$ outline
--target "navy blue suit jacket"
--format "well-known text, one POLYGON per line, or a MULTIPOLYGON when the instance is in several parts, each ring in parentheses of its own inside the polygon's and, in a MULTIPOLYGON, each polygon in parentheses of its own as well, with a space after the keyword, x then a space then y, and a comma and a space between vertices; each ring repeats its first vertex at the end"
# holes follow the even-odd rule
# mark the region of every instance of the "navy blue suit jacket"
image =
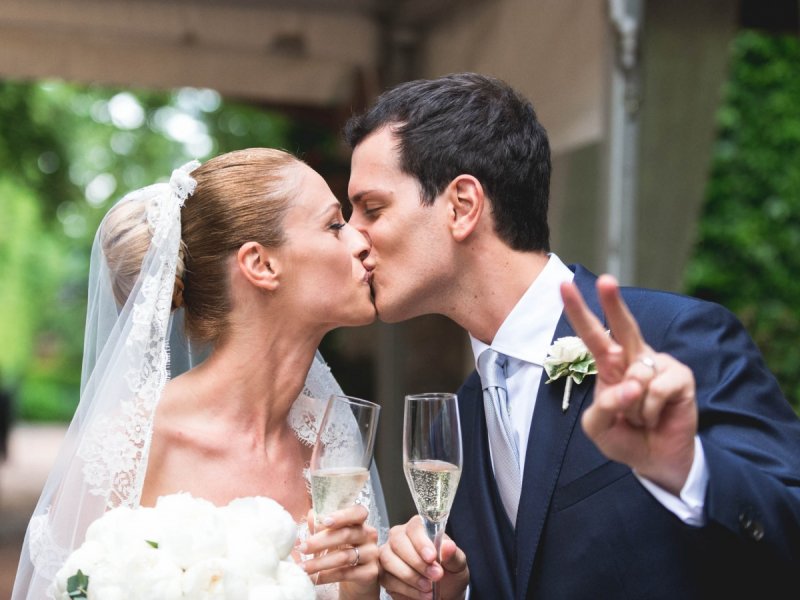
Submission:
MULTIPOLYGON (((788 595, 797 598, 800 579, 800 423, 743 327, 729 311, 718 305, 671 293, 623 287, 623 296, 639 324, 645 339, 656 351, 668 353, 690 366, 696 378, 699 427, 710 477, 705 503, 706 526, 690 527, 665 508, 642 486, 627 466, 606 459, 584 434, 579 414, 592 403, 594 377, 572 387, 570 410, 561 413, 564 380, 539 386, 531 428, 515 532, 500 503, 489 458, 480 379, 474 371, 458 391, 464 450, 463 473, 448 523, 449 533, 469 557, 471 600, 579 598, 776 598, 788 595)), ((595 275, 575 265, 575 282, 592 310, 603 320, 595 289, 595 275)), ((576 335, 563 314, 553 337, 576 335)))

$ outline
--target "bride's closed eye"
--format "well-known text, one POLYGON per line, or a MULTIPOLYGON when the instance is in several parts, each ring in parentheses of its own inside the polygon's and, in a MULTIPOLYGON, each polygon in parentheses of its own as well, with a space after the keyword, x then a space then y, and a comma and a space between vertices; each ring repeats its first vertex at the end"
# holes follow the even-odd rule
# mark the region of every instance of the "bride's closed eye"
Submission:
POLYGON ((346 223, 344 222, 340 222, 336 221, 338 222, 331 223, 328 228, 334 231, 334 232, 338 237, 338 232, 345 227, 346 223))

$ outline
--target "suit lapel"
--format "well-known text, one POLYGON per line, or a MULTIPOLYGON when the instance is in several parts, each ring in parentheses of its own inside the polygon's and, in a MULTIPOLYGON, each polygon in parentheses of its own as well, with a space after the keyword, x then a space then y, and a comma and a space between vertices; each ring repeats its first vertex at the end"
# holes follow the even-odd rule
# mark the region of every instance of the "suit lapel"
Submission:
MULTIPOLYGON (((515 589, 517 599, 525 598, 539 542, 569 440, 574 429, 583 404, 587 400, 589 385, 573 385, 569 408, 565 414, 561 409, 565 380, 561 379, 546 385, 547 375, 543 373, 537 396, 528 443, 516 529, 516 574, 515 589)), ((600 314, 594 286, 595 276, 578 266, 576 270, 575 282, 593 313, 600 314)), ((552 339, 576 335, 563 312, 552 339)))

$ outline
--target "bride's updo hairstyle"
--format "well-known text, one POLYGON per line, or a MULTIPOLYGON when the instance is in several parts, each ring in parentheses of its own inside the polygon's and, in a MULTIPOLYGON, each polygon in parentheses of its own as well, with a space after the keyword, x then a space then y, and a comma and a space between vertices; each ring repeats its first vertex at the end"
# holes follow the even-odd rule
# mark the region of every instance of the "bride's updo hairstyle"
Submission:
MULTIPOLYGON (((225 330, 231 305, 229 290, 229 259, 245 242, 255 241, 267 247, 278 247, 284 242, 283 219, 298 185, 294 168, 302 161, 280 149, 252 148, 227 153, 211 159, 190 173, 197 183, 195 191, 187 199, 181 211, 181 247, 179 252, 173 308, 184 306, 186 335, 196 343, 214 343, 225 330)), ((124 304, 137 280, 143 259, 150 245, 151 236, 146 217, 146 207, 143 202, 121 201, 106 216, 103 227, 103 251, 112 274, 115 297, 120 306, 124 304)))
POLYGON ((205 343, 216 341, 225 329, 230 308, 228 259, 246 242, 255 241, 266 247, 278 247, 285 241, 283 219, 296 192, 299 159, 283 151, 263 147, 232 152, 211 159, 190 173, 197 182, 197 189, 187 200, 182 212, 182 239, 187 249, 185 263, 184 284, 185 321, 187 333, 194 341, 205 343))
MULTIPOLYGON (((102 248, 111 274, 111 282, 115 300, 120 308, 124 305, 138 279, 143 259, 150 245, 151 237, 146 216, 147 207, 145 202, 138 199, 123 199, 112 208, 106 216, 102 224, 101 235, 102 248)), ((179 264, 182 262, 179 256, 179 264)))

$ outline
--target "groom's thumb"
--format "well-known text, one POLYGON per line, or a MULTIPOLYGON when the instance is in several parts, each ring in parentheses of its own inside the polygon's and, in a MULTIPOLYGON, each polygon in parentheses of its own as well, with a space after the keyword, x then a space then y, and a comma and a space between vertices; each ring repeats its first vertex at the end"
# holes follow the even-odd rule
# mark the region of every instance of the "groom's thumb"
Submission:
POLYGON ((442 542, 441 551, 441 565, 446 572, 453 573, 457 573, 466 569, 467 564, 464 552, 449 538, 445 538, 442 542))

